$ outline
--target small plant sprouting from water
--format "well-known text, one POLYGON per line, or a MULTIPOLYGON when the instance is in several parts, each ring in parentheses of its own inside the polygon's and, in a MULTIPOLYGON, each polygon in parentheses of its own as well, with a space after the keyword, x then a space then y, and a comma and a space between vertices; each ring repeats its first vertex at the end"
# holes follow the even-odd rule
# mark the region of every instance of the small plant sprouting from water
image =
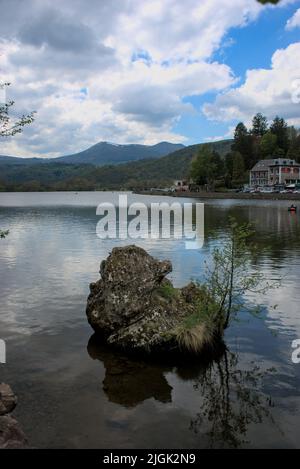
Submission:
MULTIPOLYGON (((247 305, 245 298, 246 293, 265 294, 269 289, 278 287, 279 283, 269 283, 265 278, 264 274, 252 268, 252 259, 256 249, 250 239, 254 232, 251 224, 244 224, 240 225, 232 217, 230 220, 228 236, 222 246, 214 248, 212 255, 212 268, 206 263, 206 284, 210 294, 218 308, 213 311, 213 318, 218 324, 220 332, 227 328, 232 320, 236 319, 239 312, 246 309, 247 305)), ((247 308, 250 312, 256 315, 258 314, 258 307, 252 308, 247 308)))
POLYGON ((257 306, 250 308, 247 303, 246 298, 247 293, 265 294, 270 288, 275 288, 279 285, 267 282, 263 274, 252 268, 252 261, 256 248, 249 240, 254 232, 250 224, 240 225, 231 217, 227 237, 220 247, 213 248, 211 265, 206 264, 206 279, 204 284, 195 284, 196 292, 193 299, 194 311, 182 321, 176 332, 176 340, 181 347, 196 353, 201 351, 204 346, 213 344, 216 336, 222 337, 224 331, 240 312, 247 310, 255 316, 259 315, 262 309, 257 306))

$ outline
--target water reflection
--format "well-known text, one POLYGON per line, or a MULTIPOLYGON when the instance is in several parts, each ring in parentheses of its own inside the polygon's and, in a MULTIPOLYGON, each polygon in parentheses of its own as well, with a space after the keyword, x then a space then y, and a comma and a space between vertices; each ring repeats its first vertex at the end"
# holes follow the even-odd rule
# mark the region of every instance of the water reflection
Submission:
POLYGON ((232 447, 237 448, 247 443, 246 435, 251 424, 261 424, 267 417, 272 424, 273 420, 269 408, 274 406, 271 396, 267 396, 261 391, 263 378, 274 370, 270 369, 263 372, 259 366, 253 364, 249 370, 240 369, 238 365, 238 355, 227 350, 219 361, 211 362, 204 372, 200 373, 194 386, 201 394, 203 399, 199 412, 191 423, 191 429, 197 433, 202 431, 204 420, 209 428, 205 433, 208 437, 210 447, 232 447))
POLYGON ((100 343, 95 333, 90 339, 87 347, 90 357, 103 363, 105 370, 105 376, 103 382, 103 390, 108 397, 109 401, 127 408, 134 407, 151 398, 163 403, 172 403, 172 387, 165 376, 170 372, 174 373, 182 380, 190 383, 200 398, 199 410, 195 414, 190 423, 190 430, 205 439, 210 447, 239 447, 248 442, 246 438, 249 427, 253 424, 259 424, 268 419, 269 424, 273 422, 270 410, 274 405, 271 397, 262 392, 264 378, 270 375, 275 370, 269 369, 264 371, 252 362, 247 370, 239 368, 238 354, 223 349, 222 354, 212 360, 186 362, 183 358, 179 364, 150 362, 129 356, 115 351, 100 343))
MULTIPOLYGON (((1 371, 1 380, 9 381, 20 396, 20 420, 34 447, 183 447, 187 448, 217 446, 237 446, 249 438, 252 447, 298 447, 300 414, 299 369, 291 361, 291 342, 300 335, 299 301, 300 245, 300 217, 287 212, 288 201, 205 201, 205 245, 201 251, 189 251, 182 240, 147 240, 137 243, 153 256, 172 261, 173 271, 169 278, 180 288, 193 278, 201 280, 204 274, 203 262, 210 256, 211 250, 225 236, 230 216, 234 216, 238 221, 255 223, 254 241, 259 247, 257 258, 253 258, 253 268, 259 268, 270 282, 282 277, 282 286, 262 298, 256 296, 248 300, 267 307, 278 303, 277 311, 268 307, 266 322, 252 318, 231 326, 225 340, 233 350, 239 349, 238 365, 228 352, 228 366, 223 356, 209 364, 192 363, 186 360, 181 363, 155 364, 136 362, 90 345, 89 351, 94 361, 85 353, 86 343, 91 332, 84 313, 89 283, 99 277, 99 264, 115 246, 128 244, 128 240, 99 240, 96 235, 96 204, 104 200, 113 201, 119 194, 44 194, 0 194, 0 224, 11 233, 0 245, 0 336, 8 342, 9 361, 1 371), (267 385, 276 401, 274 410, 264 393, 266 377, 259 378, 257 387, 242 375, 253 359, 266 368, 274 364, 279 373, 267 380, 267 385), (269 410, 285 432, 283 437, 270 423, 269 410), (104 390, 99 392, 99 377, 103 372, 103 365, 105 369, 104 390), (269 333, 270 328, 277 332, 276 337, 269 333)), ((145 201, 144 197, 131 195, 132 201, 145 201)))
POLYGON ((96 359, 102 362, 105 368, 105 377, 103 381, 103 389, 109 400, 114 403, 123 405, 125 407, 133 407, 146 400, 152 398, 163 403, 167 403, 172 401, 171 394, 172 388, 168 383, 162 371, 159 367, 150 365, 145 362, 133 359, 119 353, 115 353, 97 341, 97 338, 94 334, 89 341, 87 349, 89 354, 92 359, 96 359))
POLYGON ((206 203, 205 214, 205 238, 207 243, 214 243, 215 239, 220 236, 224 236, 229 226, 230 217, 237 219, 240 224, 245 223, 252 223, 255 233, 253 237, 253 242, 258 246, 259 257, 256 261, 258 264, 267 259, 275 268, 282 265, 284 260, 288 260, 299 256, 300 246, 300 223, 299 216, 287 211, 289 201, 285 202, 271 205, 267 203, 258 205, 244 205, 234 204, 230 207, 219 205, 213 206, 206 203))

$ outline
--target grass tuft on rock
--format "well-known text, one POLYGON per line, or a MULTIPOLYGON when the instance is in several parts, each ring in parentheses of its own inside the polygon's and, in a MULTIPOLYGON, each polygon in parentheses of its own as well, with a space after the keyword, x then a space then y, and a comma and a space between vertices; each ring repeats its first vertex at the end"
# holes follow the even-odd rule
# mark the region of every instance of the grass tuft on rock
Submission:
POLYGON ((196 354, 200 353, 206 346, 211 346, 214 340, 214 336, 213 331, 209 324, 201 323, 189 328, 182 326, 177 330, 176 338, 177 342, 180 348, 189 352, 196 354))
POLYGON ((166 299, 170 300, 178 295, 178 291, 176 288, 175 289, 171 283, 169 283, 165 282, 160 285, 158 289, 158 293, 166 299))
POLYGON ((196 354, 201 352, 205 347, 210 346, 212 347, 214 343, 216 333, 215 316, 220 306, 214 301, 205 285, 196 285, 197 290, 194 300, 194 312, 186 317, 184 319, 176 331, 176 340, 180 348, 196 354))

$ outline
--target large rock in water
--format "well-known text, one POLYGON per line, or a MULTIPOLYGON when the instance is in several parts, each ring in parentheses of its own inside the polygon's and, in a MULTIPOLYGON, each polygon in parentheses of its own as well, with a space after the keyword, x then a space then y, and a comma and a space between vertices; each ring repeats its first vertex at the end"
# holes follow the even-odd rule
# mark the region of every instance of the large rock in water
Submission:
POLYGON ((10 386, 4 383, 0 383, 0 416, 9 413, 13 411, 17 404, 17 399, 10 386))
POLYGON ((27 447, 27 440, 24 433, 21 428, 18 422, 10 415, 0 416, 0 449, 22 449, 27 447))
MULTIPOLYGON (((195 313, 195 299, 199 292, 195 285, 191 284, 182 289, 175 289, 170 281, 165 276, 172 271, 171 261, 161 261, 154 258, 141 248, 133 245, 125 247, 114 248, 106 260, 102 261, 100 268, 101 279, 90 285, 90 293, 87 304, 87 315, 89 322, 95 331, 105 339, 107 343, 131 351, 144 351, 149 352, 165 350, 173 351, 181 347, 189 350, 189 340, 185 333, 181 334, 181 326, 186 318, 195 313), (183 340, 179 340, 182 334, 183 340)), ((198 343, 190 348, 197 352, 212 340, 212 334, 206 324, 197 324, 198 343)), ((194 327, 193 334, 196 332, 194 327)))
POLYGON ((0 385, 0 449, 12 449, 27 448, 27 440, 19 424, 11 415, 6 415, 13 411, 17 403, 17 399, 10 386, 2 382, 0 385))

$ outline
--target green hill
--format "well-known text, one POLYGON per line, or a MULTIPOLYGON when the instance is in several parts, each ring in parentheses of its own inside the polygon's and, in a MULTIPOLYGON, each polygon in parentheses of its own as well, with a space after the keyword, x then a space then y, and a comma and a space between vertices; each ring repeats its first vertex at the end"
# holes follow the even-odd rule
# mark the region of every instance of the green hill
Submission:
POLYGON ((144 145, 134 144, 124 145, 105 142, 100 142, 85 150, 75 154, 53 158, 23 158, 4 156, 0 156, 0 164, 15 164, 22 165, 45 164, 54 164, 58 163, 65 164, 91 164, 95 166, 111 165, 115 165, 148 158, 156 159, 174 152, 185 147, 181 144, 175 144, 167 142, 161 142, 155 145, 144 145))
MULTIPOLYGON (((115 190, 122 189, 146 189, 152 187, 162 187, 171 185, 175 179, 180 179, 188 176, 192 158, 203 144, 199 144, 186 147, 168 155, 157 159, 146 159, 118 165, 109 165, 98 167, 85 164, 67 164, 54 162, 47 164, 21 165, 1 164, 0 190, 22 190, 26 191, 35 190, 95 190, 111 189, 115 190)), ((232 141, 227 140, 212 143, 213 148, 223 156, 230 150, 232 141)))

